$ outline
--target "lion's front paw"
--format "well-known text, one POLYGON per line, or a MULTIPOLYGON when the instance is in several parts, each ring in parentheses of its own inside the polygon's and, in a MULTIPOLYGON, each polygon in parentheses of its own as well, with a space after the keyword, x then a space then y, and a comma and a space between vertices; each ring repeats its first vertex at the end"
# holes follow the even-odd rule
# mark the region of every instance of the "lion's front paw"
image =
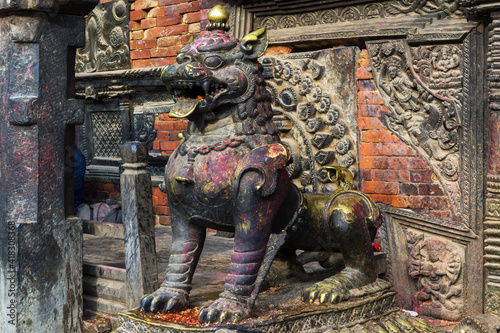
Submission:
POLYGON ((231 321, 235 323, 247 318, 250 316, 250 309, 246 303, 242 303, 237 301, 223 298, 216 299, 216 301, 209 305, 201 308, 199 314, 199 322, 202 323, 221 323, 227 321, 231 321))
POLYGON ((339 273, 320 282, 316 283, 311 287, 305 290, 302 296, 302 301, 312 303, 318 300, 321 304, 328 303, 334 304, 339 303, 350 298, 350 290, 361 287, 369 283, 373 282, 371 277, 359 270, 351 268, 347 268, 339 273))
POLYGON ((145 311, 154 312, 167 312, 173 310, 183 310, 187 308, 189 304, 188 297, 187 293, 183 290, 162 287, 153 293, 145 296, 141 299, 140 308, 145 311))

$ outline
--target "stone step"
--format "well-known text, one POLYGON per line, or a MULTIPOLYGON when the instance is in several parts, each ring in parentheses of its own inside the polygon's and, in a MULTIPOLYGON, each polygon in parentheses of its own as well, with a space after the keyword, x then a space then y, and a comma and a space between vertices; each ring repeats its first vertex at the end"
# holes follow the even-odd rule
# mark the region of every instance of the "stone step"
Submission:
POLYGON ((94 264, 84 262, 83 267, 83 275, 93 276, 96 277, 109 279, 121 281, 125 281, 126 277, 126 269, 110 266, 94 264))
POLYGON ((89 310, 107 313, 112 314, 117 314, 128 309, 125 303, 101 298, 87 295, 83 295, 83 306, 84 310, 89 310))
POLYGON ((83 280, 83 291, 85 295, 94 296, 100 298, 107 299, 115 301, 124 302, 126 301, 126 290, 125 283, 121 281, 114 280, 89 276, 84 275, 83 280))

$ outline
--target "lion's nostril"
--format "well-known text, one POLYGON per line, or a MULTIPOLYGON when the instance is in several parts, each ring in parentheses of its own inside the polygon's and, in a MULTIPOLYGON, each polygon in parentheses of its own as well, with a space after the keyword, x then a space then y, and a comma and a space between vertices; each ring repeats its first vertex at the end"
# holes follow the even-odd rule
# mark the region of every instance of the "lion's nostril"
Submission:
POLYGON ((177 57, 176 62, 179 64, 190 62, 192 62, 192 57, 189 55, 183 54, 179 54, 177 57))

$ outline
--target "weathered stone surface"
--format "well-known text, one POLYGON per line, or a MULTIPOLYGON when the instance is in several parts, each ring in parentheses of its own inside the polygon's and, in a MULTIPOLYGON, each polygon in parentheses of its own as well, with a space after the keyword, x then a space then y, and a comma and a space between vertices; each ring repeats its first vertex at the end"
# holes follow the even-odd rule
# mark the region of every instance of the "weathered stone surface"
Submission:
POLYGON ((121 176, 121 184, 125 250, 125 265, 127 269, 126 284, 126 302, 128 307, 136 307, 144 294, 154 291, 157 287, 157 265, 155 249, 154 219, 152 199, 151 178, 146 169, 147 148, 145 143, 139 142, 127 142, 122 147, 122 155, 124 171, 121 176))
POLYGON ((72 125, 84 121, 81 103, 71 99, 73 90, 71 51, 84 43, 84 16, 94 3, 89 1, 59 3, 55 2, 21 2, 0 2, 0 11, 8 15, 0 17, 0 94, 4 97, 0 102, 0 135, 2 144, 0 150, 0 243, 0 332, 80 332, 81 308, 82 227, 80 219, 71 218, 73 207, 73 175, 72 158, 74 135, 72 125), (15 5, 17 9, 28 10, 23 12, 8 12, 15 5), (57 9, 57 14, 45 12, 57 9), (39 12, 29 10, 43 10, 39 12))

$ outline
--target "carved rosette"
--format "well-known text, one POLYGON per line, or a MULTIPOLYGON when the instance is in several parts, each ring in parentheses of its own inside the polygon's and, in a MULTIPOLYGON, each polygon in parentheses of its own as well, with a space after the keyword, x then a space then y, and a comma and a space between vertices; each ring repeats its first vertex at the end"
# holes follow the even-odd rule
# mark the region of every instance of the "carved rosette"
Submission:
POLYGON ((410 276, 415 282, 417 291, 413 294, 413 310, 418 312, 421 315, 453 321, 461 320, 464 308, 463 301, 463 276, 462 271, 463 263, 463 259, 456 246, 447 239, 440 240, 432 236, 426 237, 423 233, 408 231, 407 236, 407 246, 409 255, 408 260, 408 272, 410 276))
POLYGON ((93 11, 86 17, 86 29, 85 34, 86 38, 85 47, 77 50, 76 56, 75 67, 75 72, 95 72, 130 68, 129 43, 129 34, 128 29, 129 17, 128 2, 121 0, 105 3, 101 3, 95 7, 93 11))
POLYGON ((454 214, 460 218, 462 210, 460 182, 460 135, 461 123, 459 115, 461 111, 463 57, 461 47, 454 45, 424 46, 410 49, 404 40, 368 42, 367 47, 370 57, 374 78, 380 95, 390 112, 382 115, 382 120, 393 134, 416 150, 432 169, 438 178, 450 200, 454 214))
POLYGON ((355 89, 354 80, 354 52, 352 48, 341 49, 327 50, 310 53, 303 53, 264 58, 263 62, 267 87, 272 96, 273 101, 274 121, 280 130, 282 140, 292 152, 293 162, 287 167, 291 178, 308 192, 332 192, 335 188, 328 177, 327 165, 340 165, 349 169, 357 180, 358 169, 356 136, 355 105, 350 89, 355 89), (329 72, 325 74, 325 68, 329 68, 329 72), (347 78, 343 83, 340 78, 347 78))

